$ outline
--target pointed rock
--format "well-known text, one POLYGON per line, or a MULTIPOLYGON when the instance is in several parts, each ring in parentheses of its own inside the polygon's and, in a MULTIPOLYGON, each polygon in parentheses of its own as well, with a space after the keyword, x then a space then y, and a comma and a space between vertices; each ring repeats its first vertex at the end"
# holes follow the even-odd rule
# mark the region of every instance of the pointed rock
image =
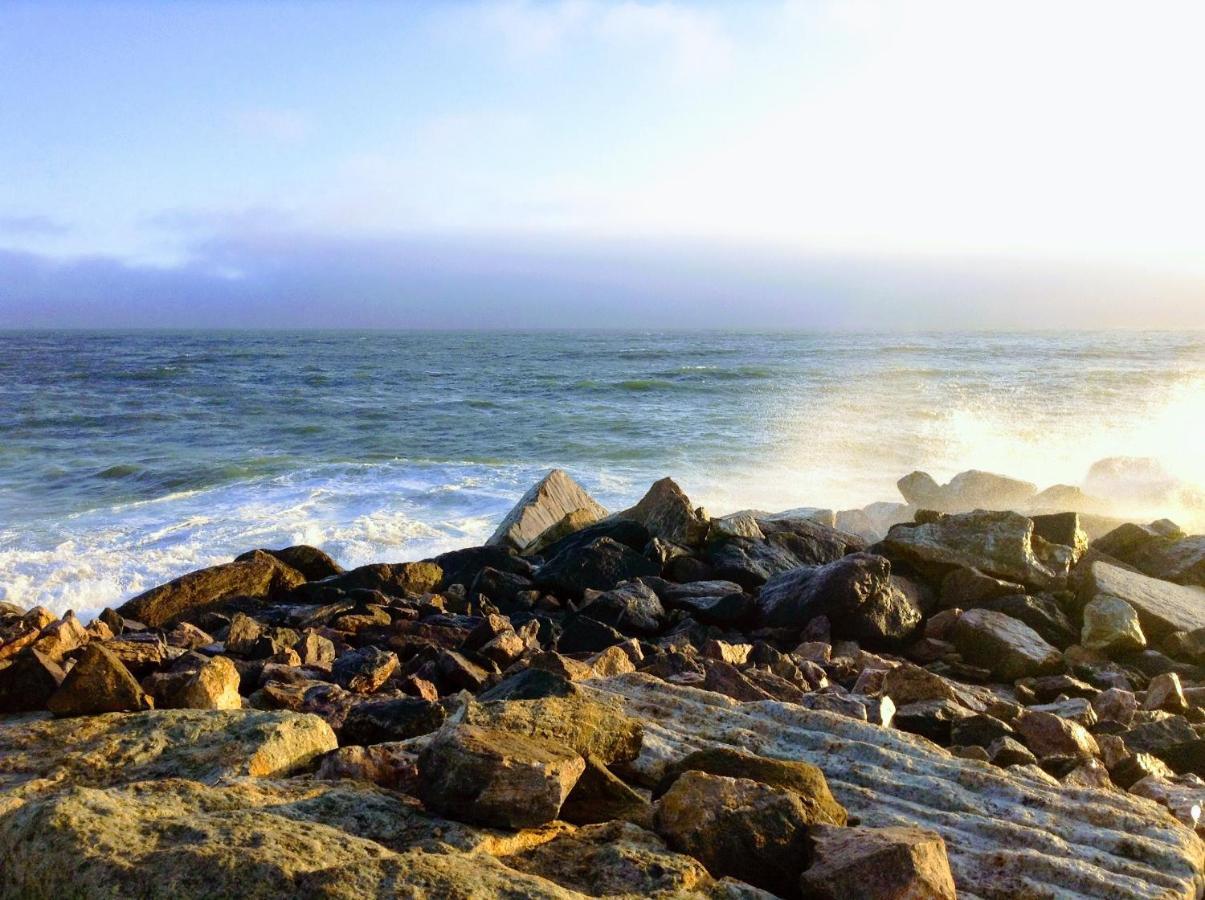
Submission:
POLYGON ((64 717, 126 711, 138 711, 150 708, 152 703, 137 681, 121 661, 101 644, 94 643, 89 645, 80 659, 67 675, 59 688, 48 700, 47 707, 57 716, 64 717))
POLYGON ((607 511, 599 504, 571 477, 562 469, 553 469, 526 493, 506 516, 488 541, 486 545, 507 547, 521 553, 548 529, 558 524, 566 516, 585 510, 585 516, 579 514, 578 521, 590 518, 589 524, 604 517, 607 511))

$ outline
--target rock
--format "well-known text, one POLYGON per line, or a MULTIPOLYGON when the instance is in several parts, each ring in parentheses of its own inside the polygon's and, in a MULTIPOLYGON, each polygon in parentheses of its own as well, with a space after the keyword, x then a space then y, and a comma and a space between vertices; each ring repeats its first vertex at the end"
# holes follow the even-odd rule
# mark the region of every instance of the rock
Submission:
POLYGON ((241 680, 238 670, 230 660, 224 657, 214 657, 197 668, 195 672, 186 674, 178 688, 172 692, 166 706, 172 708, 207 709, 240 709, 243 705, 239 690, 241 680))
POLYGON ((954 720, 951 724, 950 740, 954 744, 987 747, 1000 738, 1014 736, 1014 730, 1006 723, 992 716, 984 714, 975 714, 954 720))
POLYGON ((760 623, 772 627, 801 627, 812 618, 824 614, 832 623, 835 636, 872 642, 897 642, 906 639, 921 622, 922 616, 915 590, 907 581, 891 574, 891 565, 885 558, 866 553, 854 553, 819 568, 802 567, 772 577, 762 587, 757 600, 757 612, 760 623))
POLYGON ((602 519, 607 512, 571 477, 562 469, 553 469, 528 491, 504 518, 486 545, 510 548, 520 553, 550 528, 556 525, 567 515, 584 510, 587 518, 592 517, 591 522, 602 519))
POLYGON ((657 594, 640 581, 626 581, 608 591, 602 592, 586 591, 582 609, 584 614, 595 620, 611 626, 625 633, 652 635, 660 631, 665 621, 666 612, 657 594))
POLYGON ((18 655, 5 665, 0 663, 0 713, 13 713, 44 710, 49 699, 59 688, 65 676, 58 663, 36 650, 29 649, 18 655))
POLYGON ((621 583, 645 576, 659 575, 660 567, 631 548, 604 535, 584 546, 568 546, 549 558, 537 571, 536 582, 539 587, 567 597, 580 597, 586 590, 609 591, 621 583))
POLYGON ((165 778, 184 778, 211 783, 230 776, 274 777, 294 772, 337 745, 333 731, 318 716, 255 710, 156 710, 134 713, 61 719, 16 720, 0 723, 0 787, 27 784, 38 791, 50 785, 81 788, 165 778))
POLYGON ((562 805, 585 768, 585 761, 575 752, 549 740, 466 725, 443 728, 423 751, 418 762, 420 795, 428 809, 465 821, 497 827, 516 828, 539 826, 556 819, 562 805))
POLYGON ((1093 462, 1083 482, 1084 489, 1090 493, 1124 505, 1135 505, 1155 507, 1166 505, 1174 496, 1180 485, 1175 478, 1166 471, 1159 461, 1147 457, 1110 457, 1093 462))
POLYGON ((978 470, 968 470, 957 475, 942 488, 942 500, 946 508, 941 511, 959 512, 981 509, 1010 510, 1026 506, 1037 493, 1037 486, 1032 483, 978 470))
POLYGON ((598 621, 584 614, 575 614, 564 621, 564 629, 557 641, 557 649, 563 653, 597 653, 609 647, 623 643, 627 639, 624 635, 611 626, 598 621))
POLYGON ((1080 592, 1081 602, 1088 603, 1103 594, 1119 598, 1133 607, 1148 638, 1159 638, 1174 631, 1191 631, 1205 626, 1205 588, 1173 584, 1131 571, 1101 560, 1092 561, 1080 592))
POLYGON ((1080 697, 1066 698, 1046 704, 1028 706, 1030 711, 1046 712, 1088 728, 1094 727, 1098 720, 1096 712, 1087 699, 1080 697))
POLYGON ((794 895, 806 855, 806 840, 811 820, 799 797, 793 792, 747 779, 713 775, 693 769, 680 776, 658 802, 654 819, 655 829, 673 849, 699 859, 714 877, 730 876, 781 895, 794 895))
POLYGON ((304 545, 296 545, 277 550, 265 549, 244 554, 236 558, 235 562, 248 560, 257 552, 266 553, 274 557, 287 566, 301 573, 306 582, 318 581, 331 576, 342 574, 345 570, 325 552, 315 547, 304 545))
POLYGON ((944 840, 935 832, 919 828, 900 826, 881 828, 836 828, 829 826, 814 829, 810 837, 813 864, 802 875, 799 886, 806 896, 834 900, 898 900, 902 898, 925 898, 929 900, 955 900, 957 895, 944 840))
POLYGON ((568 796, 560 812, 560 818, 576 825, 594 824, 616 820, 630 821, 642 827, 651 827, 653 816, 653 808, 647 800, 614 775, 597 758, 588 757, 585 770, 568 796))
POLYGON ((1076 563, 1087 549, 1089 541, 1087 534, 1080 524, 1080 518, 1077 512, 1059 512, 1061 513, 1030 515, 1034 525, 1034 535, 1050 543, 1069 547, 1073 550, 1072 563, 1076 563))
POLYGON ((551 697, 578 696, 578 692, 571 681, 559 674, 539 668, 527 668, 505 678, 497 684, 480 694, 477 699, 482 702, 509 700, 530 700, 551 697))
POLYGON ((589 664, 592 670, 592 677, 609 677, 636 671, 636 665, 631 656, 618 644, 599 652, 589 659, 589 664))
POLYGON ((951 745, 953 724, 972 715, 971 711, 948 699, 932 699, 907 704, 897 707, 892 721, 895 726, 901 730, 922 736, 944 746, 951 745))
POLYGON ((87 644, 90 638, 84 627, 72 612, 68 612, 60 619, 45 626, 29 646, 30 649, 38 652, 61 665, 68 654, 87 644))
POLYGON ((906 503, 911 506, 929 509, 935 509, 943 503, 942 487, 928 473, 921 471, 915 471, 897 480, 897 486, 906 503))
POLYGON ((565 515, 555 524, 546 529, 535 539, 528 544, 521 552, 528 556, 542 556, 548 547, 558 542, 562 539, 585 529, 599 521, 595 510, 587 508, 581 508, 565 515))
POLYGON ((765 540, 765 536, 753 515, 747 512, 740 512, 711 520, 709 537, 714 540, 732 537, 746 538, 759 541, 765 540))
POLYGON ((1029 626, 1004 614, 987 610, 973 609, 967 611, 960 617, 952 630, 953 642, 965 659, 974 664, 989 668, 996 677, 1007 681, 1059 669, 1062 659, 1058 650, 1048 644, 1029 626))
POLYGON ((987 747, 989 759, 995 766, 1004 767, 1016 765, 1024 766, 1029 765, 1037 766, 1038 762, 1037 757, 1025 746, 1011 737, 1004 736, 996 739, 987 747))
POLYGON ((345 744, 370 745, 389 742, 398 742, 436 731, 445 721, 446 713, 443 707, 438 703, 416 698, 373 700, 358 703, 350 709, 340 730, 340 741, 345 744))
POLYGON ((1120 688, 1110 688, 1099 693, 1091 702, 1094 710, 1100 720, 1114 721, 1127 726, 1132 720, 1137 707, 1137 702, 1133 692, 1120 688))
POLYGON ((1134 564, 1144 573, 1156 578, 1184 585, 1205 586, 1205 535, 1194 535, 1165 543, 1161 542, 1152 545, 1135 555, 1134 564))
POLYGON ((336 659, 332 667, 332 679, 340 686, 355 693, 370 694, 376 691, 398 667, 398 659, 396 654, 382 650, 374 646, 370 646, 349 651, 336 659))
POLYGON ((1079 636, 1079 632, 1051 595, 1037 595, 1016 594, 985 601, 977 607, 1003 613, 1026 624, 1036 632, 1047 642, 1059 648, 1064 648, 1074 643, 1079 636))
POLYGON ((336 657, 336 648, 331 640, 310 630, 305 634, 293 648, 298 653, 301 665, 320 669, 329 670, 332 666, 336 657))
POLYGON ((1181 713, 1186 712, 1188 707, 1178 675, 1172 671, 1155 676, 1149 683, 1146 697, 1143 703, 1143 709, 1150 710, 1165 710, 1170 712, 1181 713))
POLYGON ((636 673, 588 683, 582 688, 592 694, 619 699, 630 713, 644 718, 648 734, 639 756, 624 771, 647 785, 656 784, 674 761, 704 746, 757 747, 760 755, 806 761, 822 767, 835 799, 865 826, 917 825, 937 832, 946 839, 950 865, 960 891, 972 896, 994 897, 1054 894, 1142 899, 1163 894, 1193 898, 1205 848, 1190 831, 1143 800, 1118 791, 1067 791, 1032 774, 956 759, 923 739, 841 716, 788 704, 740 704, 719 696, 636 673))
POLYGON ((414 794, 418 788, 417 754, 402 743, 383 743, 370 746, 343 746, 323 757, 316 778, 324 780, 350 779, 369 782, 391 789, 414 794))
POLYGON ((951 571, 941 581, 940 604, 945 608, 974 608, 992 599, 1025 593, 1022 585, 993 577, 973 568, 957 568, 951 571))
POLYGON ((1110 770, 1111 778, 1117 786, 1127 789, 1137 782, 1150 776, 1169 779, 1175 777, 1175 773, 1162 760, 1151 754, 1142 752, 1127 755, 1117 762, 1110 770))
POLYGON ((1060 779, 1063 784, 1068 787, 1106 789, 1110 789, 1114 787, 1106 766, 1098 759, 1088 759, 1078 764, 1060 779))
POLYGON ((1130 793, 1153 800, 1168 809, 1177 819, 1188 827, 1200 831, 1205 830, 1205 824, 1202 820, 1202 805, 1205 801, 1205 781, 1192 774, 1167 778, 1159 775, 1150 775, 1129 786, 1130 793))
POLYGON ((319 597, 333 590, 348 592, 356 590, 376 591, 386 595, 399 597, 420 596, 438 589, 444 579, 443 568, 431 561, 391 563, 381 563, 366 565, 306 586, 305 591, 316 591, 319 597))
POLYGON ((893 526, 880 546, 885 556, 921 567, 958 567, 975 568, 999 578, 1011 580, 1043 590, 1060 588, 1065 585, 1073 554, 1071 548, 1049 543, 1035 536, 1033 521, 1015 512, 978 511, 946 516, 924 524, 893 526))
POLYGON ((570 696, 491 702, 471 702, 464 710, 463 721, 467 724, 539 738, 569 749, 583 757, 593 757, 608 765, 633 759, 639 753, 643 736, 642 722, 621 713, 614 701, 603 698, 592 699, 578 693, 570 696))
POLYGON ((1050 713, 1028 709, 1015 719, 1013 725, 1031 751, 1040 758, 1059 757, 1091 758, 1098 755, 1099 749, 1093 737, 1083 726, 1050 713))
POLYGON ((711 567, 710 577, 736 582, 745 590, 755 590, 773 576, 800 567, 801 561, 795 554, 776 543, 740 538, 729 538, 709 545, 707 549, 707 559, 711 567))
POLYGON ((1122 654, 1146 648, 1146 638, 1142 631, 1138 615, 1130 605, 1120 598, 1102 592, 1085 605, 1083 611, 1083 625, 1080 641, 1087 648, 1113 654, 1122 654))
POLYGON ((488 568, 529 578, 534 569, 530 561, 514 555, 509 550, 495 546, 482 546, 450 551, 435 557, 429 561, 440 567, 444 575, 443 584, 447 586, 460 585, 466 588, 470 587, 484 569, 488 568))
POLYGON ((650 534, 668 542, 689 548, 701 545, 708 536, 709 520, 703 511, 692 506, 687 496, 671 478, 664 478, 654 483, 646 494, 635 506, 616 514, 616 518, 634 521, 646 527, 650 534))
POLYGON ((304 576, 267 553, 255 551, 241 561, 223 564, 191 572, 163 585, 151 589, 123 604, 117 611, 122 616, 157 628, 173 624, 178 620, 208 611, 235 597, 248 597, 265 600, 277 599, 306 580, 304 576))
POLYGON ((137 681, 120 661, 102 645, 94 643, 89 645, 80 659, 66 676, 58 689, 47 701, 47 708, 60 717, 149 709, 152 703, 137 681))

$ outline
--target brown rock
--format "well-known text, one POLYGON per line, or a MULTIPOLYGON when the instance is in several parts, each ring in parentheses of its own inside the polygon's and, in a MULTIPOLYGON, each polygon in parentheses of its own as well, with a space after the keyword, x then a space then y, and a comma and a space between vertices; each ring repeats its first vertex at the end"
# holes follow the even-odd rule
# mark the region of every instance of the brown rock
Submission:
POLYGON ((1090 758, 1099 755, 1099 749, 1093 736, 1082 726, 1049 713, 1026 709, 1014 722, 1014 728, 1024 739, 1027 746, 1038 758, 1059 757, 1069 757, 1090 758))
POLYGON ((65 676, 59 664, 36 650, 27 650, 6 663, 0 663, 0 713, 11 713, 35 711, 45 709, 47 701, 57 691, 65 676))
POLYGON ((998 678, 1009 681, 1058 669, 1062 662, 1061 654, 1025 623, 999 612, 983 609, 974 609, 964 612, 952 629, 953 642, 965 659, 973 664, 986 667, 998 678))
POLYGON ((1151 679, 1143 705, 1144 710, 1163 710, 1175 713, 1185 712, 1188 708, 1179 677, 1175 672, 1166 672, 1158 675, 1151 679))
POLYGON ((121 661, 101 644, 96 643, 88 646, 81 658, 66 676, 58 689, 48 700, 47 707, 58 716, 63 717, 125 711, 137 711, 151 708, 152 703, 137 681, 121 661))
POLYGON ((814 862, 799 881, 804 895, 821 900, 956 900, 956 892, 943 838, 934 832, 911 827, 865 828, 838 828, 821 826, 813 830, 811 840, 814 862))

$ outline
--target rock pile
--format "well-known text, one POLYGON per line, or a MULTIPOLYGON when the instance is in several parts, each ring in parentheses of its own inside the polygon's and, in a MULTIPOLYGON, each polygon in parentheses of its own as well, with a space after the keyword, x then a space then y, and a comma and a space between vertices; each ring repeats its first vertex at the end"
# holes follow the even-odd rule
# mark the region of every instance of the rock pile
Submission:
MULTIPOLYGON (((924 509, 878 533, 838 530, 836 516, 812 510, 710 517, 667 478, 629 509, 610 515, 564 472, 554 471, 524 496, 487 544, 415 562, 344 569, 315 547, 260 550, 164 584, 85 624, 74 616, 0 606, 0 897, 425 896, 823 898, 1083 896, 1196 898, 1204 887, 1201 807, 1205 786, 1205 597, 1195 538, 1164 522, 1123 525, 1090 542, 1076 514, 924 509)), ((961 496, 1004 507, 1032 501, 1036 487, 971 473, 944 486, 909 475, 904 495, 947 509, 961 496)))

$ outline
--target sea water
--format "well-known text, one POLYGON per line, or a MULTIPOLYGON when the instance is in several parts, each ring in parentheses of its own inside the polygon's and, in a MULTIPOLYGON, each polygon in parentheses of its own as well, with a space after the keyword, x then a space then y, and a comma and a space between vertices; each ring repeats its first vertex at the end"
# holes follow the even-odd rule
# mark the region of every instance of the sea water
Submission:
MULTIPOLYGON (((968 333, 872 334, 661 332, 536 333, 156 332, 0 332, 0 600, 90 614, 173 577, 253 548, 308 543, 323 547, 345 565, 414 559, 483 540, 518 496, 550 466, 564 467, 611 509, 632 503, 656 477, 674 476, 694 500, 716 514, 742 508, 852 507, 899 498, 894 481, 918 467, 943 480, 968 467, 989 470, 1048 484, 1080 484, 1093 461, 1117 455, 1152 457, 1185 482, 1205 485, 1205 333, 968 333)), ((1198 510, 1168 511, 1191 519, 1198 510)))

